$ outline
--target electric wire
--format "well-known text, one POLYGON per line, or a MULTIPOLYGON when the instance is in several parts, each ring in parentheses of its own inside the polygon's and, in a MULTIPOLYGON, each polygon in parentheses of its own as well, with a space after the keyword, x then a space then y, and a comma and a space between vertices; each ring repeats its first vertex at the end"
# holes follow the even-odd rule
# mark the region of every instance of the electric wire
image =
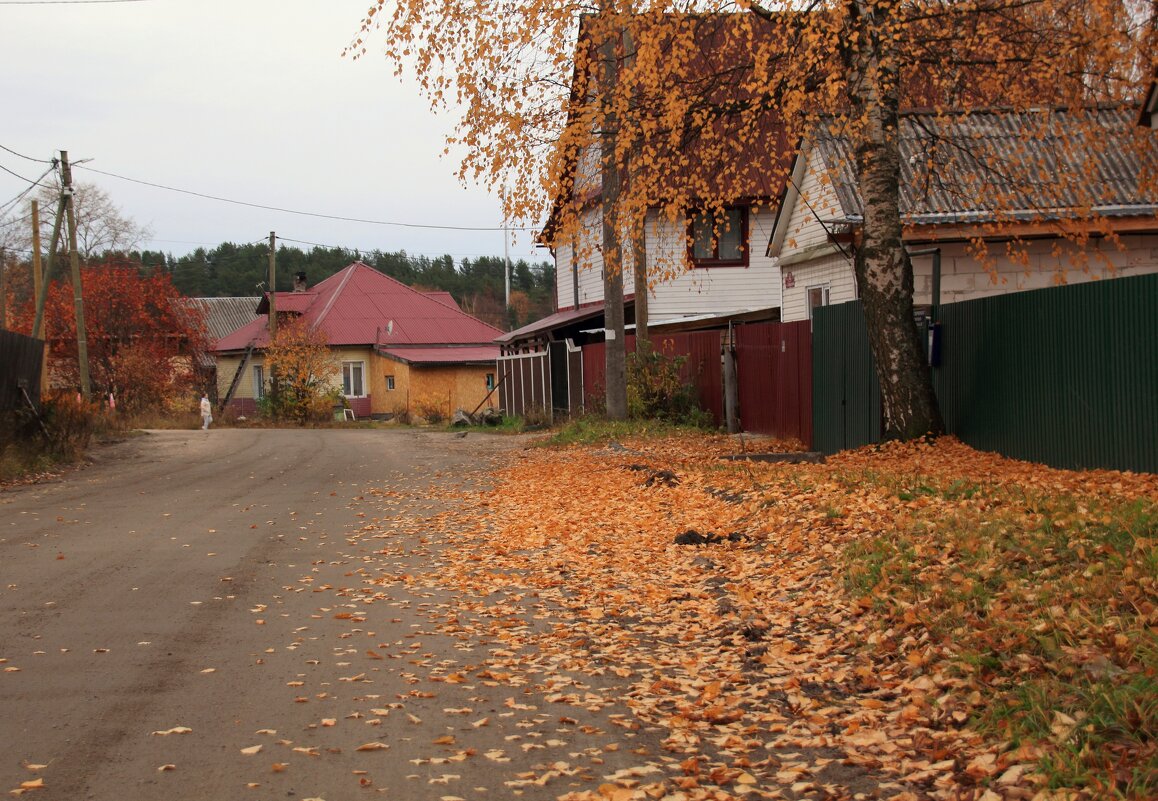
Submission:
POLYGON ((538 228, 510 226, 461 226, 429 224, 376 220, 297 210, 233 199, 165 185, 133 178, 87 166, 73 163, 75 167, 99 174, 142 185, 225 203, 302 216, 363 224, 419 229, 466 231, 534 231, 538 228))
POLYGON ((0 165, 0 168, 14 175, 22 180, 28 181, 29 186, 12 199, 1 205, 0 206, 0 218, 2 218, 8 213, 25 197, 37 186, 46 187, 40 181, 57 167, 54 163, 34 181, 30 181, 16 174, 0 165))
POLYGON ((57 163, 56 159, 49 160, 43 159, 38 159, 18 152, 1 144, 0 145, 0 149, 24 159, 31 161, 55 166, 57 163))
POLYGON ((45 5, 68 4, 102 4, 125 3, 148 2, 151 0, 0 0, 0 5, 45 5))

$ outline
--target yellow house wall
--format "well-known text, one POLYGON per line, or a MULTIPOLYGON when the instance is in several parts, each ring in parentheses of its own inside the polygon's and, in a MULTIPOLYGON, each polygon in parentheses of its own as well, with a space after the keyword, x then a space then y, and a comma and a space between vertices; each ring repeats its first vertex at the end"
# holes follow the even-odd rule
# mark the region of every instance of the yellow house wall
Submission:
MULTIPOLYGON (((363 348, 336 348, 334 353, 337 370, 331 382, 333 387, 341 389, 341 361, 363 361, 365 365, 365 387, 371 398, 371 409, 374 414, 388 413, 421 415, 422 408, 435 408, 447 417, 460 407, 470 413, 487 396, 486 375, 496 373, 495 365, 415 366, 386 357, 363 348), (394 390, 387 389, 387 376, 394 376, 394 390)), ((225 396, 242 356, 217 356, 218 397, 225 396)), ((253 353, 234 394, 235 398, 254 399, 253 366, 264 365, 262 355, 253 353)), ((497 392, 487 405, 497 405, 497 392)))
POLYGON ((371 359, 369 382, 372 399, 372 410, 374 414, 383 413, 404 414, 408 409, 410 393, 410 365, 374 353, 371 359), (387 387, 387 376, 394 376, 395 388, 391 391, 387 387))
POLYGON ((486 383, 486 373, 495 373, 495 366, 460 366, 428 367, 411 367, 412 410, 421 415, 424 408, 436 409, 447 417, 460 408, 471 413, 487 394, 486 383))
MULTIPOLYGON (((216 356, 217 376, 217 398, 223 398, 229 388, 242 357, 238 356, 216 356)), ((258 354, 254 353, 247 364, 239 384, 234 394, 234 398, 244 398, 251 399, 256 397, 253 379, 253 369, 255 365, 264 366, 263 358, 258 354)))
POLYGON ((410 365, 381 356, 376 358, 371 380, 375 412, 409 413, 421 417, 426 410, 435 410, 447 418, 456 410, 461 408, 471 413, 487 395, 486 375, 495 373, 494 365, 472 366, 465 365, 443 366, 426 366, 410 365), (395 388, 392 392, 386 389, 386 375, 395 376, 395 388))

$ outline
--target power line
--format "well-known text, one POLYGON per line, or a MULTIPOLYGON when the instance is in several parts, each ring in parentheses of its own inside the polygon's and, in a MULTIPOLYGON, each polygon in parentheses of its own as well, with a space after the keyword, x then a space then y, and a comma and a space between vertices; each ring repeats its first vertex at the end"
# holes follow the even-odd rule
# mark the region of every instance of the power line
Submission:
POLYGON ((27 183, 35 185, 37 181, 33 181, 22 176, 15 172, 0 164, 0 169, 17 178, 27 183))
POLYGON ((303 216, 364 224, 420 229, 497 232, 507 230, 534 231, 538 228, 526 227, 494 226, 484 227, 425 224, 375 220, 303 211, 237 200, 150 182, 100 170, 89 166, 83 166, 85 170, 126 181, 155 188, 236 205, 303 216))
MULTIPOLYGON (((30 161, 46 164, 56 165, 56 159, 48 160, 35 158, 18 152, 1 144, 0 143, 0 148, 11 154, 30 161)), ((0 2, 1 5, 6 3, 0 2)))
POLYGON ((0 0, 0 5, 38 5, 61 4, 100 4, 123 3, 148 2, 150 0, 0 0))
POLYGON ((17 195, 16 197, 0 206, 0 217, 7 213, 37 186, 45 187, 39 182, 57 167, 53 162, 35 181, 30 181, 5 168, 0 164, 0 168, 20 179, 28 182, 29 186, 17 195))

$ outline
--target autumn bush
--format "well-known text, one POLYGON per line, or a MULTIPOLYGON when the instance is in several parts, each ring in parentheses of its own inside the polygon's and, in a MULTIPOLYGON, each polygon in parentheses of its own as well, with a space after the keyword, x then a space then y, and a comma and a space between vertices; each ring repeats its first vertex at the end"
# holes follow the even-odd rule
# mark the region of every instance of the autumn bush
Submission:
POLYGON ((55 465, 70 463, 82 457, 95 437, 120 430, 119 421, 97 404, 86 403, 78 399, 70 392, 47 397, 41 405, 38 416, 28 409, 20 409, 0 416, 0 480, 8 480, 50 469, 55 465))
POLYGON ((438 425, 446 421, 448 417, 446 410, 438 402, 419 402, 415 407, 415 414, 425 422, 431 425, 438 425))
MULTIPOLYGON (((208 340, 202 316, 175 288, 170 275, 160 270, 146 271, 136 262, 114 259, 81 268, 84 291, 86 343, 93 396, 107 397, 112 392, 121 411, 129 414, 166 407, 174 398, 184 397, 193 386, 193 367, 204 355, 208 340)), ((49 344, 49 363, 54 386, 76 388, 81 385, 72 285, 66 281, 53 281, 49 286, 44 309, 45 330, 49 344)), ((31 298, 15 310, 13 329, 29 333, 35 317, 35 306, 31 298)))
POLYGON ((627 404, 629 417, 636 419, 653 419, 680 424, 700 426, 710 425, 711 419, 699 408, 694 385, 684 379, 682 374, 688 360, 686 356, 669 356, 657 351, 647 342, 641 344, 627 358, 627 404))
POLYGON ((270 375, 270 390, 262 400, 260 407, 263 414, 274 419, 295 421, 301 424, 331 420, 334 405, 340 402, 340 393, 334 384, 339 370, 339 363, 330 348, 324 332, 299 319, 282 323, 265 351, 265 363, 270 375))

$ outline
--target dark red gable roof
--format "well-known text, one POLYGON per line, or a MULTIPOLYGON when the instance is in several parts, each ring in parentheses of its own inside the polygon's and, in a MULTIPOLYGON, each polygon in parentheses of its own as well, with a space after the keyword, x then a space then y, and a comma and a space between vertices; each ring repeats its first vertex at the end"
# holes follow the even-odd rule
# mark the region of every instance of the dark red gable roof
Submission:
MULTIPOLYGON (((443 298, 416 290, 360 262, 356 262, 303 293, 277 292, 275 302, 278 312, 292 312, 324 331, 330 345, 379 345, 387 347, 399 345, 474 345, 489 344, 503 332, 467 314, 443 298)), ((220 340, 215 348, 217 352, 243 350, 252 343, 259 348, 268 343, 268 298, 262 300, 258 310, 263 316, 220 340)))

